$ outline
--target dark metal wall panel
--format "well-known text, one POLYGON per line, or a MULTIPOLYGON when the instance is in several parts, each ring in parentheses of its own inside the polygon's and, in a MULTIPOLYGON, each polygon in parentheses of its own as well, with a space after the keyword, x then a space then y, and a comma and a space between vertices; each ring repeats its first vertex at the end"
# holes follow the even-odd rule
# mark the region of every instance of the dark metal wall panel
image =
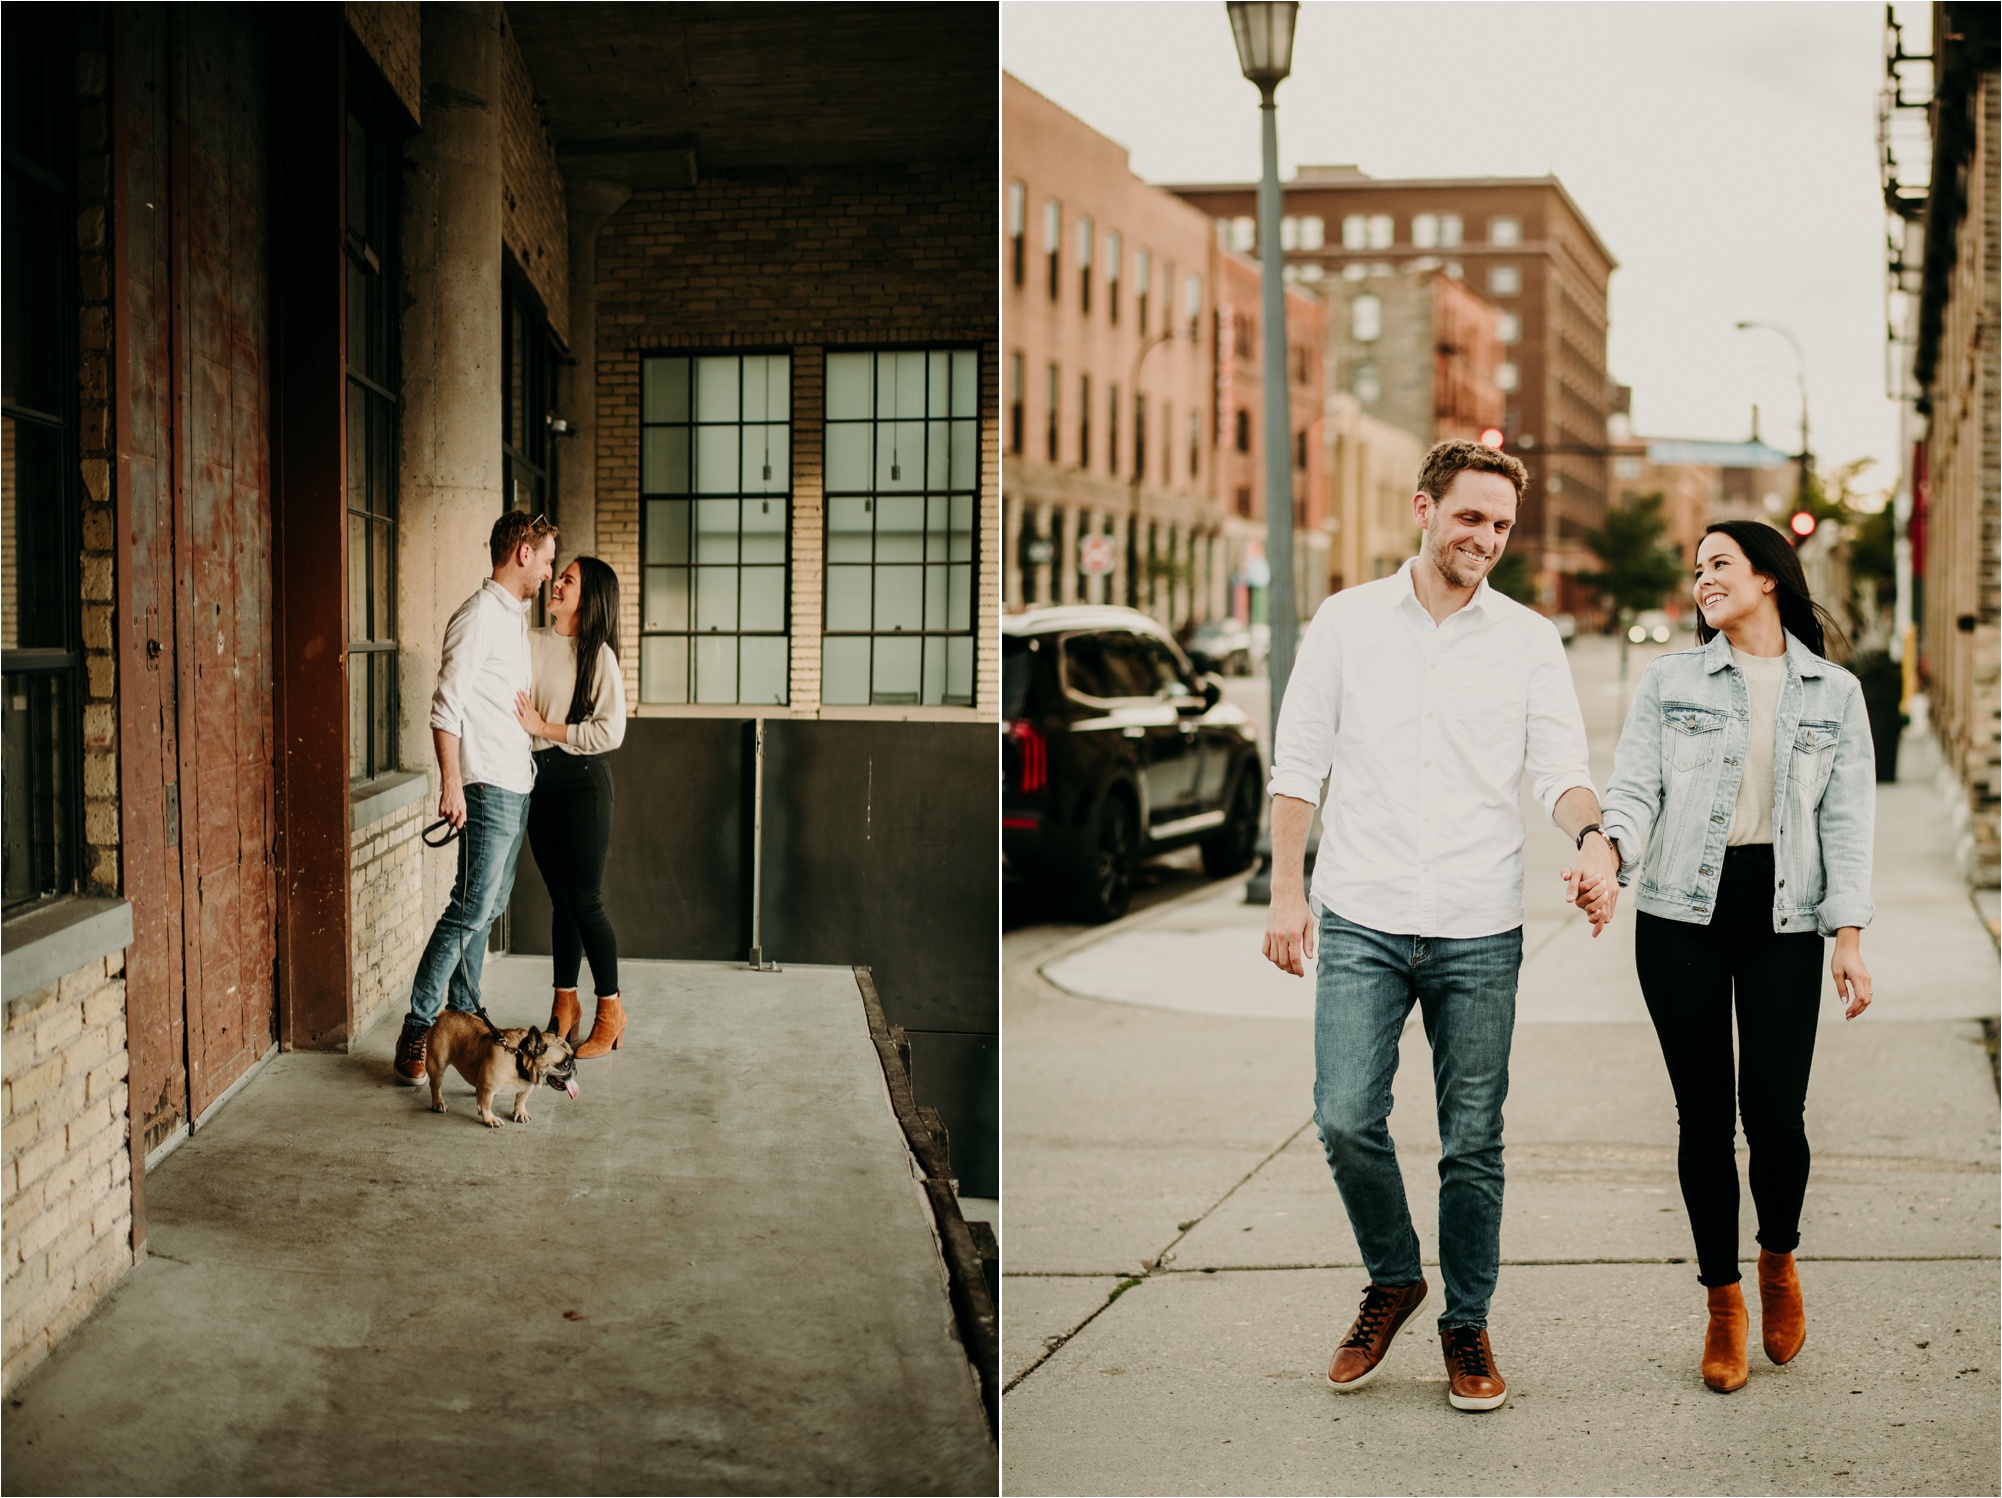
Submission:
MULTIPOLYGON (((615 789, 615 815, 603 893, 624 957, 687 960, 742 960, 749 944, 749 722, 731 719, 647 719, 631 720, 624 745, 609 758, 615 789)), ((547 954, 550 949, 550 900, 532 854, 524 847, 510 911, 509 940, 513 951, 547 954)))

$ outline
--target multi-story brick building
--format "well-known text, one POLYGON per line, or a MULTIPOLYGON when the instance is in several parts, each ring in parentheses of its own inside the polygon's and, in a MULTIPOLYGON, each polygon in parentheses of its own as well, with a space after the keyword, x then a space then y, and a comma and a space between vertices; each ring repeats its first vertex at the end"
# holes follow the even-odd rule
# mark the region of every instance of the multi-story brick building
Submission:
MULTIPOLYGON (((996 827, 979 794, 997 771, 999 561, 998 325, 989 248, 996 198, 992 11, 910 6, 891 36, 854 8, 581 8, 523 4, 178 7, 150 4, 10 8, 6 20, 7 323, 1 620, 6 648, 4 1386, 13 1387, 145 1249, 145 1177, 279 1050, 345 1050, 400 1006, 453 871, 418 840, 438 791, 427 715, 445 620, 488 572, 487 534, 506 507, 547 511, 561 527, 559 558, 595 551, 621 574, 629 724, 606 895, 626 956, 744 960, 756 885, 766 952, 794 962, 872 963, 886 1011, 907 1032, 918 1097, 946 1117, 958 1174, 977 1190, 996 1187, 996 827), (659 64, 730 58, 699 90, 661 89, 659 64), (763 838, 753 836, 753 720, 765 720, 763 838)), ((548 949, 541 885, 526 855, 505 940, 518 952, 548 949)))
MULTIPOLYGON (((1499 308, 1498 335, 1507 352, 1496 373, 1507 400, 1503 424, 1508 447, 1529 465, 1532 481, 1519 518, 1517 543, 1531 552, 1546 607, 1579 610, 1591 606, 1574 575, 1595 565, 1581 538, 1601 523, 1608 491, 1605 458, 1613 391, 1606 364, 1607 286, 1617 262, 1556 177, 1376 180, 1353 166, 1307 167, 1284 185, 1283 247, 1297 280, 1309 286, 1344 277, 1391 277, 1401 268, 1432 270, 1467 282, 1499 308)), ((1213 219, 1229 221, 1233 244, 1254 243, 1255 183, 1179 185, 1170 189, 1213 219)))
POLYGON ((1354 398, 1364 412, 1409 431, 1427 446, 1450 437, 1478 441, 1485 432, 1504 430, 1507 399, 1497 380, 1508 349, 1501 341, 1503 315, 1494 304, 1440 269, 1418 270, 1403 268, 1388 276, 1353 275, 1317 281, 1329 304, 1328 360, 1330 387, 1354 398))
MULTIPOLYGON (((1132 175, 1125 150, 1013 77, 1003 74, 1004 218, 1000 245, 1005 328, 1003 477, 1007 607, 1080 601, 1130 603, 1176 625, 1229 612, 1249 560, 1264 553, 1259 274, 1254 263, 1219 248, 1204 215, 1132 175), (1089 572, 1086 557, 1110 557, 1110 573, 1089 572)), ((1309 507, 1320 503, 1319 299, 1294 293, 1287 304, 1297 492, 1309 507)), ((1296 551, 1311 558, 1326 545, 1317 510, 1308 509, 1296 551)), ((1325 577, 1322 563, 1303 562, 1308 577, 1325 577)))

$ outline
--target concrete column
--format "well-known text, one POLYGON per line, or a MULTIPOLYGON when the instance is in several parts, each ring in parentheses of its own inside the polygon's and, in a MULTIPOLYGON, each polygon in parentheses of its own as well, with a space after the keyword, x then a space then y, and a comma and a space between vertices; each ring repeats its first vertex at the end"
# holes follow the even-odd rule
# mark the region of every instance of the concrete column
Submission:
MULTIPOLYGON (((501 373, 502 183, 500 142, 501 6, 497 3, 425 3, 422 8, 423 129, 409 141, 403 228, 407 302, 403 325, 403 420, 400 470, 398 584, 402 762, 407 769, 429 769, 435 798, 437 773, 428 719, 443 631, 450 616, 492 570, 486 543, 501 510, 503 485, 501 373)), ((425 859, 426 920, 448 897, 453 868, 450 858, 425 859)))
POLYGON ((595 516, 597 504, 596 278, 595 250, 597 234, 609 217, 631 197, 631 188, 618 184, 586 179, 565 178, 569 240, 569 276, 570 348, 574 363, 567 373, 562 414, 574 432, 561 440, 558 457, 560 552, 565 557, 596 553, 595 516))

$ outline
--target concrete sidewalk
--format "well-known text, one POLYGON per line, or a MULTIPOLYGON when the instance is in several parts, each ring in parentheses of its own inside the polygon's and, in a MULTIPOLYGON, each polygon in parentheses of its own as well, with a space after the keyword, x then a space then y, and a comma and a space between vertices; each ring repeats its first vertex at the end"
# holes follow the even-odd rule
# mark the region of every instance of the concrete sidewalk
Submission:
MULTIPOLYGON (((1004 1040, 1010 1237, 1004 1300, 1006 1489, 1011 1493, 1256 1492, 1996 1492, 1998 1487, 1997 1102, 1980 1020, 1997 1012, 1996 950, 1955 874, 1924 740, 1910 739, 1899 785, 1880 788, 1876 922, 1864 941, 1880 997, 1866 1020, 1844 1024, 1829 996, 1808 1109, 1816 1160, 1800 1250, 1811 1335, 1795 1363, 1775 1370, 1754 1346, 1751 1384, 1724 1400, 1696 1376, 1704 1306, 1676 1179, 1674 1103, 1633 974, 1630 907, 1597 942, 1558 898, 1566 844, 1531 821, 1526 954, 1507 1115, 1509 1174, 1501 1282, 1490 1325, 1512 1400, 1494 1415, 1461 1415, 1446 1404, 1432 1299, 1370 1390, 1336 1396, 1322 1374, 1364 1286, 1358 1253, 1310 1123, 1311 991, 1257 958, 1264 909, 1243 907, 1239 881, 1099 933, 1041 929, 1010 934, 1004 1040)), ((1393 1127, 1428 1265, 1435 1257, 1437 1137, 1423 1030, 1407 1028, 1393 1127)), ((1602 778, 1620 705, 1606 657, 1589 643, 1574 657, 1602 778)), ((1757 1254, 1747 1192, 1742 1253, 1757 1254)))
MULTIPOLYGON (((542 1088, 530 1102, 533 1124, 480 1128, 469 1085, 452 1075, 445 1117, 428 1112, 428 1089, 400 1089, 387 1078, 396 1019, 378 1024, 355 1055, 282 1055, 147 1180, 151 1252, 98 1312, 14 1393, 3 1425, 6 1492, 992 1492, 997 1477, 975 1381, 957 1336, 928 1208, 890 1102, 851 970, 800 966, 772 976, 717 964, 625 963, 630 1030, 615 1057, 581 1065, 578 1100, 542 1088)), ((490 959, 486 1003, 503 1026, 547 1016, 547 959, 490 959)))

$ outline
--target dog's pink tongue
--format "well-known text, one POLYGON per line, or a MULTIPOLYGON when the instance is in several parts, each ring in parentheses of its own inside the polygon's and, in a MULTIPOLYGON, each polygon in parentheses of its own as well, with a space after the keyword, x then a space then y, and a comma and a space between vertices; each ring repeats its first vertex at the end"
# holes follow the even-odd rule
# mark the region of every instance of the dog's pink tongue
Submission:
POLYGON ((568 1097, 574 1100, 578 1094, 578 1087, 574 1080, 566 1080, 565 1089, 568 1097))

